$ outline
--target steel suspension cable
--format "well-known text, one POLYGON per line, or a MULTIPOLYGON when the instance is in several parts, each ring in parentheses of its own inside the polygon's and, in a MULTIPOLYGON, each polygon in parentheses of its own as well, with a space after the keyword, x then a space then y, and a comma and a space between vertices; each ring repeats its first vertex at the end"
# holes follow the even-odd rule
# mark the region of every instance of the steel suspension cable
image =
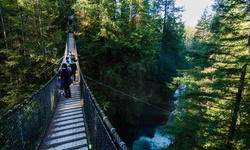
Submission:
MULTIPOLYGON (((148 105, 155 108, 167 113, 171 114, 172 112, 169 111, 154 105, 139 99, 135 97, 121 91, 114 88, 110 86, 95 80, 85 75, 83 75, 85 78, 100 85, 104 86, 110 89, 126 96, 132 98, 132 99, 148 105)), ((189 121, 195 124, 200 125, 201 123, 203 124, 205 123, 195 121, 190 119, 182 118, 184 120, 189 121)), ((207 125, 204 126, 206 126, 208 130, 215 132, 216 132, 214 128, 212 128, 207 125)), ((179 119, 178 119, 179 121, 181 120, 179 119)))
POLYGON ((137 98, 121 91, 114 88, 105 84, 95 80, 85 75, 83 75, 85 78, 98 84, 106 87, 110 89, 126 96, 132 98, 132 99, 148 105, 155 108, 170 114, 171 112, 162 108, 159 107, 152 104, 139 99, 140 98, 137 98))
MULTIPOLYGON (((39 76, 54 66, 55 64, 53 64, 51 65, 45 69, 39 74, 36 76, 39 76)), ((62 56, 62 57, 57 60, 56 59, 56 64, 61 61, 62 60, 64 56, 62 56)))

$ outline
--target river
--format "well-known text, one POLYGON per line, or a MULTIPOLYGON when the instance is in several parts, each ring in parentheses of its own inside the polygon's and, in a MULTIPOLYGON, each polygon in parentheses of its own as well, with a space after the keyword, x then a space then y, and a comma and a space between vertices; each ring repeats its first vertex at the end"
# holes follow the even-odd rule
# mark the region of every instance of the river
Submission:
MULTIPOLYGON (((162 126, 166 124, 171 116, 171 113, 175 111, 169 107, 168 112, 163 111, 147 105, 147 107, 145 104, 144 108, 144 112, 141 118, 139 126, 139 130, 138 130, 136 135, 135 136, 135 140, 133 141, 132 150, 158 150, 164 147, 167 147, 171 143, 169 135, 161 135, 158 129, 162 126)), ((173 96, 177 99, 175 101, 171 101, 174 105, 178 105, 178 97, 181 92, 185 91, 186 87, 186 85, 181 85, 175 92, 173 96)))
POLYGON ((158 127, 162 126, 166 124, 170 113, 165 112, 159 109, 146 105, 144 107, 144 112, 141 118, 139 125, 138 124, 139 129, 138 129, 133 142, 132 149, 135 150, 157 150, 159 147, 160 146, 166 145, 166 141, 168 143, 166 139, 166 137, 162 137, 158 131, 158 127))

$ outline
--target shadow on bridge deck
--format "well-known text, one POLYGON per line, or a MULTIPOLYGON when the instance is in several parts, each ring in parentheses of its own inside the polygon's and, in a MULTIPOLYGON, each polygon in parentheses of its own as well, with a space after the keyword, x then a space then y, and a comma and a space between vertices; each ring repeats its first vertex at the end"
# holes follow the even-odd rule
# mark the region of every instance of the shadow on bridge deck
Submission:
POLYGON ((43 150, 46 149, 56 149, 60 150, 65 149, 77 149, 88 150, 87 138, 85 128, 85 124, 82 107, 83 103, 80 98, 80 96, 79 85, 75 84, 77 85, 71 85, 71 94, 72 98, 67 98, 67 99, 61 96, 56 108, 49 126, 41 145, 39 149, 43 150))
MULTIPOLYGON (((90 149, 97 150, 127 150, 126 144, 121 139, 116 130, 112 125, 90 90, 80 69, 79 61, 77 61, 76 79, 76 83, 70 86, 71 90, 71 98, 66 99, 60 95, 59 87, 57 87, 58 75, 58 71, 53 78, 40 89, 12 109, 8 110, 3 116, 0 116, 0 150, 17 150, 21 149, 50 150, 67 150, 79 149, 86 150, 90 149)), ((69 33, 67 38, 65 51, 62 63, 66 62, 66 57, 69 52, 73 52, 78 60, 77 50, 75 45, 73 33, 69 33)))

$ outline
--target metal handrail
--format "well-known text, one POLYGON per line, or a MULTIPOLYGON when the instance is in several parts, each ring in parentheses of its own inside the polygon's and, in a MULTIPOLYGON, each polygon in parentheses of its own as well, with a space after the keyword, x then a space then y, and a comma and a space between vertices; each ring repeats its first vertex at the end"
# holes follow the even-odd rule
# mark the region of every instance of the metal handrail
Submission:
MULTIPOLYGON (((113 127, 108 118, 105 114, 101 107, 96 100, 94 96, 90 90, 83 76, 82 72, 80 72, 80 87, 83 99, 83 103, 84 103, 83 107, 85 115, 87 127, 88 129, 88 133, 90 136, 90 143, 92 143, 95 145, 92 145, 93 149, 99 150, 101 149, 105 150, 107 149, 111 150, 112 149, 127 150, 126 144, 124 143, 116 131, 117 130, 113 127), (95 132, 99 132, 95 130, 98 125, 96 122, 101 122, 99 124, 103 124, 103 127, 107 134, 108 134, 105 139, 101 138, 99 139, 102 141, 98 141, 97 136, 101 136, 95 132), (95 109, 96 114, 93 115, 93 113, 90 114, 89 106, 93 109, 95 109), (108 141, 104 142, 103 140, 108 140, 110 139, 112 141, 108 141), (110 143, 108 147, 104 146, 107 145, 107 143, 110 143), (97 124, 92 124, 92 122, 94 122, 97 124), (113 143, 114 145, 110 144, 113 143)), ((101 125, 96 129, 101 129, 101 125)))
MULTIPOLYGON (((48 125, 53 113, 58 100, 60 97, 60 93, 57 87, 57 81, 58 77, 57 71, 53 78, 48 82, 45 85, 19 104, 5 113, 0 117, 0 141, 1 145, 0 149, 34 149, 39 146, 42 137, 48 125)), ((122 141, 116 130, 112 125, 90 90, 80 70, 79 61, 78 63, 78 72, 81 98, 84 103, 82 108, 84 113, 84 120, 86 120, 87 134, 88 140, 90 144, 88 148, 95 150, 107 150, 105 149, 114 150, 127 150, 126 144, 122 141)), ((65 56, 67 53, 67 45, 66 43, 65 56)))
POLYGON ((41 136, 46 128, 48 124, 60 95, 59 91, 57 87, 57 74, 52 79, 41 88, 35 92, 30 96, 19 104, 18 104, 12 109, 8 111, 0 117, 0 141, 1 149, 13 149, 11 150, 20 149, 34 149, 40 141, 41 136))

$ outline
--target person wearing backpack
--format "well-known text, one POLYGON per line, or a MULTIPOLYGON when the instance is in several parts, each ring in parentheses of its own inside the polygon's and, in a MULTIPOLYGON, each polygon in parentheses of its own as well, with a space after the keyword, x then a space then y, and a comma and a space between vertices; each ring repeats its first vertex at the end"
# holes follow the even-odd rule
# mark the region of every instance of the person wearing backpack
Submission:
POLYGON ((76 81, 76 72, 77 68, 76 64, 77 60, 76 60, 74 55, 72 54, 71 58, 70 65, 72 72, 73 77, 73 81, 76 81))
POLYGON ((72 82, 71 75, 72 75, 70 67, 69 69, 66 63, 63 63, 62 66, 62 68, 60 72, 60 76, 63 86, 65 94, 65 98, 71 98, 71 93, 70 86, 72 82))

